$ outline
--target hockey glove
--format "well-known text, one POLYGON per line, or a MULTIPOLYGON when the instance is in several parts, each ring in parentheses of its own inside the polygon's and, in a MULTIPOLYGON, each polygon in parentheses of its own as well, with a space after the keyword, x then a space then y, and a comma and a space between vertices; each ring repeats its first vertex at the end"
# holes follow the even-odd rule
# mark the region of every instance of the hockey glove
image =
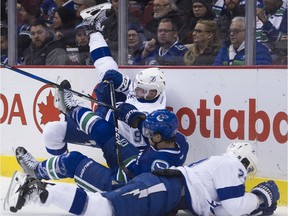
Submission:
POLYGON ((123 103, 118 106, 118 110, 116 113, 116 115, 117 119, 123 121, 131 127, 133 128, 137 128, 139 123, 144 121, 146 119, 146 115, 143 113, 137 110, 137 108, 131 104, 127 103, 123 103))
POLYGON ((115 70, 109 70, 104 74, 103 81, 113 81, 116 92, 124 92, 128 90, 130 85, 131 81, 128 76, 124 75, 119 72, 115 70))
POLYGON ((273 215, 275 210, 276 210, 277 206, 277 202, 274 202, 270 207, 263 209, 258 208, 258 209, 255 210, 251 213, 249 214, 253 216, 264 215, 273 215))
POLYGON ((271 206, 273 202, 274 203, 278 201, 276 200, 279 200, 280 196, 279 192, 278 187, 274 181, 272 180, 268 180, 270 181, 260 183, 251 190, 251 193, 253 193, 259 197, 260 201, 261 205, 260 203, 259 209, 265 209, 271 206))
MULTIPOLYGON (((101 101, 107 104, 111 105, 111 99, 109 83, 105 82, 101 82, 95 87, 94 91, 97 97, 97 100, 101 101)), ((121 92, 115 92, 116 103, 119 102, 124 102, 127 98, 125 94, 121 92)), ((98 106, 100 106, 99 104, 98 106)))

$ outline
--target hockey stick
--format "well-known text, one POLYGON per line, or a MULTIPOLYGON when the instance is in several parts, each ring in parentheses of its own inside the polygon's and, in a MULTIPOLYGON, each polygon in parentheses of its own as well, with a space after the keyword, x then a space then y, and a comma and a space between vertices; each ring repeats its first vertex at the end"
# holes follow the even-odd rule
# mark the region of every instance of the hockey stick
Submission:
MULTIPOLYGON (((4 64, 1 61, 1 66, 6 68, 15 72, 31 78, 37 80, 46 84, 48 84, 56 88, 63 89, 60 85, 51 81, 35 75, 27 72, 18 68, 4 64)), ((113 110, 117 109, 114 107, 116 106, 112 106, 103 102, 97 100, 92 97, 93 96, 83 94, 79 92, 75 91, 71 89, 66 89, 73 93, 73 94, 86 99, 97 104, 105 106, 113 110)))
POLYGON ((128 169, 125 165, 122 159, 121 152, 121 146, 122 148, 121 142, 121 138, 119 132, 118 120, 117 119, 115 114, 116 106, 116 99, 114 86, 113 82, 110 81, 109 84, 110 90, 111 104, 114 108, 113 117, 115 132, 116 150, 117 162, 119 166, 130 179, 132 179, 134 176, 128 169))

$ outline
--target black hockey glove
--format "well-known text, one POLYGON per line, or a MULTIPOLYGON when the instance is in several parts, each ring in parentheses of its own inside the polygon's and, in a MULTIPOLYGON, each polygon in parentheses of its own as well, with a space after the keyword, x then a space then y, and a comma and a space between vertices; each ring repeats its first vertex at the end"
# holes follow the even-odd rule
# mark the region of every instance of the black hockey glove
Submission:
POLYGON ((123 121, 131 127, 133 128, 137 128, 138 127, 138 123, 145 120, 146 119, 146 115, 142 112, 138 111, 136 107, 131 104, 127 103, 123 103, 118 106, 118 110, 116 113, 116 115, 117 119, 123 121))

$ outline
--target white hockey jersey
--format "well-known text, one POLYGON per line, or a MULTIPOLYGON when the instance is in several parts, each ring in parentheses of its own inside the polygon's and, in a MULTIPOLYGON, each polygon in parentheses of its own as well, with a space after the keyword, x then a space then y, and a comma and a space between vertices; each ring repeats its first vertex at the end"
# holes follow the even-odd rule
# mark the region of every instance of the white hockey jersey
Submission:
POLYGON ((245 192, 245 184, 247 172, 245 168, 237 158, 231 155, 225 154, 221 156, 213 156, 208 159, 197 162, 184 167, 177 167, 182 173, 185 178, 187 188, 186 193, 189 192, 189 195, 186 194, 186 202, 190 211, 195 213, 198 215, 219 215, 223 216, 228 215, 245 215, 250 213, 258 207, 259 199, 255 194, 245 192))
MULTIPOLYGON (((101 81, 106 71, 112 69, 119 71, 118 65, 117 64, 109 53, 107 44, 102 35, 98 32, 99 33, 94 33, 90 35, 90 43, 89 41, 90 51, 91 55, 94 60, 94 65, 100 77, 100 81, 101 81)), ((125 102, 129 103, 133 105, 140 111, 148 114, 158 109, 166 109, 166 95, 164 91, 159 96, 157 100, 145 101, 138 100, 135 96, 135 92, 134 90, 133 83, 132 80, 127 93, 127 98, 125 102)), ((128 141, 138 148, 142 146, 143 147, 147 145, 144 141, 139 130, 138 129, 134 129, 129 126, 124 122, 118 121, 120 134, 124 136, 128 141)), ((110 119, 109 111, 106 116, 106 120, 110 119)))

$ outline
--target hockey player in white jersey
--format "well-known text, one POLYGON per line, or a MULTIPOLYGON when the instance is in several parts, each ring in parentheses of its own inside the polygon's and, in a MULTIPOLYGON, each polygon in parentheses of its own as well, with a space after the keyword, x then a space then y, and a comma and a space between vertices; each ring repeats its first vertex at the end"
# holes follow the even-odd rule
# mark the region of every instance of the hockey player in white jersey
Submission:
POLYGON ((188 166, 176 167, 170 169, 160 170, 153 173, 145 173, 138 176, 133 179, 126 185, 114 191, 101 193, 90 193, 80 189, 73 185, 65 184, 61 184, 51 185, 40 181, 28 176, 24 178, 18 175, 18 183, 20 187, 16 187, 17 181, 13 185, 13 180, 9 191, 16 191, 16 193, 10 193, 9 201, 11 201, 9 206, 12 211, 18 211, 32 200, 35 200, 45 206, 52 204, 71 213, 92 216, 118 216, 135 215, 140 216, 144 215, 155 216, 167 215, 169 213, 179 209, 186 210, 194 215, 201 215, 205 216, 216 215, 222 216, 227 215, 272 215, 277 207, 277 202, 280 196, 277 186, 273 180, 261 183, 257 185, 249 192, 245 192, 245 183, 247 177, 251 177, 256 173, 257 167, 257 157, 254 149, 251 144, 243 142, 237 142, 228 146, 227 151, 223 155, 215 156, 193 163, 188 166))
MULTIPOLYGON (((120 73, 117 63, 113 59, 107 44, 101 33, 101 24, 96 21, 105 12, 109 5, 107 4, 102 4, 105 6, 95 6, 101 10, 86 10, 95 13, 91 18, 85 11, 85 17, 83 24, 90 36, 90 40, 89 44, 90 48, 90 53, 93 60, 96 72, 100 74, 100 81, 95 90, 98 100, 109 103, 110 97, 108 86, 104 81, 113 81, 115 88, 118 101, 126 102, 135 106, 140 111, 148 114, 157 109, 166 109, 165 78, 163 71, 158 68, 151 68, 145 69, 137 73, 134 81, 127 76, 120 73)), ((66 122, 49 122, 45 127, 43 131, 44 141, 46 149, 51 155, 60 155, 67 152, 67 143, 88 143, 97 146, 89 135, 77 130, 77 126, 72 119, 66 118, 66 122)), ((146 145, 138 129, 134 129, 122 122, 119 122, 119 131, 128 141, 140 149, 144 149, 146 145)), ((110 113, 108 109, 100 106, 96 111, 99 116, 108 120, 111 120, 109 115, 110 113)), ((56 92, 55 97, 56 105, 61 102, 56 92)))

